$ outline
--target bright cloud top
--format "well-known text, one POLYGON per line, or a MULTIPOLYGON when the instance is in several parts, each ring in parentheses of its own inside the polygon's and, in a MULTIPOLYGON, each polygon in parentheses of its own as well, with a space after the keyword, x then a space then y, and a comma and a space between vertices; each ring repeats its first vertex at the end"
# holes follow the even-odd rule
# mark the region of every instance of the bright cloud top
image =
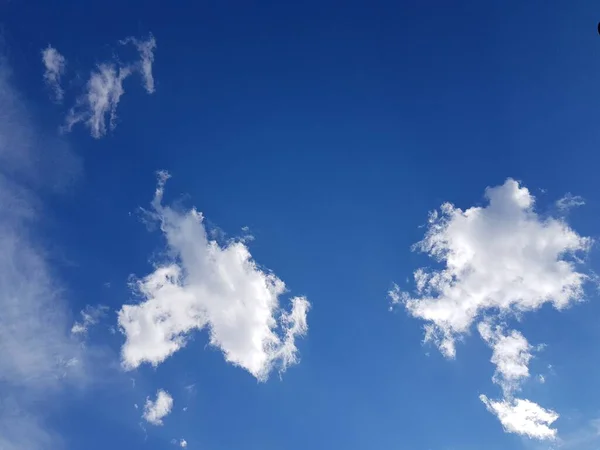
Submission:
MULTIPOLYGON (((560 310, 581 299, 586 275, 576 270, 576 253, 588 251, 592 239, 579 236, 562 220, 552 218, 542 219, 534 210, 534 199, 528 190, 509 178, 503 185, 486 189, 487 206, 470 208, 464 211, 448 203, 442 206, 441 215, 435 212, 430 215, 429 227, 424 239, 415 246, 443 264, 443 269, 431 271, 421 268, 414 272, 417 297, 413 297, 396 286, 390 293, 393 302, 404 304, 410 314, 425 321, 425 340, 434 342, 446 357, 456 357, 455 340, 468 332, 473 323, 486 314, 477 327, 480 335, 492 350, 492 362, 497 367, 492 380, 502 388, 503 399, 496 401, 480 396, 489 411, 496 415, 506 431, 538 439, 555 439, 557 431, 550 426, 560 417, 557 413, 543 408, 530 400, 515 398, 514 394, 520 390, 521 383, 530 377, 529 365, 534 349, 523 335, 516 330, 506 331, 503 325, 495 325, 496 318, 505 318, 509 314, 535 310, 547 302, 560 310)), ((578 197, 568 196, 558 205, 560 210, 583 203, 578 197)))
POLYGON ((140 55, 140 61, 135 62, 124 65, 119 65, 113 62, 102 63, 92 72, 86 85, 85 92, 79 96, 74 107, 69 112, 66 119, 65 130, 70 131, 75 124, 82 122, 90 129, 91 135, 95 138, 100 138, 107 133, 107 116, 108 118, 108 127, 111 131, 116 127, 117 115, 117 108, 121 98, 125 91, 123 87, 124 80, 134 73, 140 72, 144 80, 144 84, 148 93, 154 93, 154 80, 152 74, 152 66, 154 59, 154 51, 156 44, 154 37, 150 36, 149 40, 143 41, 127 37, 126 42, 134 42, 140 55))
POLYGON ((150 274, 135 282, 135 290, 143 299, 142 303, 123 306, 118 315, 119 326, 126 337, 122 350, 122 362, 125 368, 132 369, 145 362, 155 366, 183 347, 192 331, 206 328, 209 332, 211 345, 221 350, 228 362, 245 369, 261 381, 266 380, 272 369, 277 368, 282 372, 298 361, 298 352, 294 339, 307 333, 307 315, 310 305, 305 297, 292 297, 290 312, 279 309, 279 298, 286 290, 285 283, 275 275, 262 269, 254 262, 246 245, 240 241, 231 242, 224 246, 208 238, 202 215, 195 208, 183 213, 162 205, 164 185, 169 175, 160 172, 158 186, 152 205, 151 217, 160 222, 170 254, 174 255, 174 260, 158 267, 150 274))
POLYGON ((510 178, 503 185, 486 189, 487 207, 473 207, 464 211, 446 202, 442 207, 441 214, 432 212, 426 237, 415 246, 446 265, 444 269, 430 272, 420 267, 414 274, 418 297, 413 297, 395 287, 390 294, 393 301, 403 303, 413 316, 426 321, 426 340, 435 342, 446 357, 455 357, 455 337, 467 332, 479 315, 491 310, 503 313, 533 311, 548 302, 558 309, 564 308, 581 298, 586 275, 577 271, 574 263, 565 259, 565 255, 588 250, 592 240, 580 236, 559 219, 541 219, 534 210, 534 198, 527 189, 510 178))
POLYGON ((44 75, 44 79, 48 86, 51 89, 55 102, 61 102, 64 96, 64 92, 61 86, 61 78, 65 71, 66 63, 65 57, 59 53, 56 49, 49 45, 47 48, 42 51, 42 61, 45 68, 44 75))
POLYGON ((147 398, 144 406, 143 418, 152 425, 159 426, 163 425, 163 419, 171 412, 173 405, 173 399, 168 392, 161 389, 157 391, 156 399, 153 401, 149 398, 147 398))

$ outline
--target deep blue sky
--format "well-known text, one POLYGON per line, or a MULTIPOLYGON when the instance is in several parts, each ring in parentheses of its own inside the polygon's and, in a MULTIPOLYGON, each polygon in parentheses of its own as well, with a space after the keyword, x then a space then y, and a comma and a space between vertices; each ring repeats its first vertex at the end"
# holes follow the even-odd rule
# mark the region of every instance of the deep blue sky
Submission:
MULTIPOLYGON (((229 450, 326 448, 444 450, 528 448, 530 444, 506 432, 476 397, 482 392, 494 394, 489 349, 474 335, 459 345, 457 360, 447 362, 434 347, 421 345, 422 323, 400 310, 390 313, 386 292, 394 281, 402 283, 425 258, 409 250, 422 236, 428 212, 447 200, 463 208, 483 203, 483 189, 513 176, 529 187, 543 209, 567 192, 585 197, 587 205, 573 212, 569 222, 582 235, 598 236, 600 119, 600 39, 596 31, 600 10, 598 2, 487 1, 431 2, 353 1, 283 2, 21 1, 0 5, 2 32, 16 85, 40 126, 53 131, 63 122, 64 109, 48 101, 41 76, 40 50, 50 43, 67 57, 71 68, 85 77, 93 65, 111 56, 115 43, 124 37, 154 35, 157 42, 155 67, 156 93, 149 97, 136 83, 126 84, 115 131, 96 141, 82 127, 65 137, 82 161, 83 171, 74 188, 60 196, 48 195, 44 238, 54 250, 53 262, 64 281, 73 315, 86 304, 104 303, 115 310, 131 299, 127 276, 149 272, 152 253, 162 250, 160 234, 147 231, 135 209, 149 204, 155 185, 155 170, 166 169, 173 175, 165 196, 199 208, 210 223, 234 237, 247 225, 256 239, 248 245, 256 260, 282 277, 294 295, 306 295, 312 303, 308 336, 299 342, 301 364, 262 385, 244 371, 226 364, 218 351, 206 349, 206 333, 199 333, 187 348, 155 369, 148 367, 64 396, 49 423, 71 449, 171 448, 170 439, 184 436, 191 449, 229 450), (159 388, 168 389, 177 403, 165 427, 141 429, 136 404, 159 388), (183 388, 195 382, 195 396, 183 388)), ((531 373, 552 373, 545 384, 527 384, 523 391, 562 413, 558 428, 575 432, 600 414, 597 306, 593 288, 587 302, 559 315, 548 307, 522 321, 530 341, 549 345, 530 365, 531 373)), ((91 337, 117 353, 123 336, 109 334, 105 328, 95 329, 91 337)), ((589 268, 598 267, 597 250, 590 252, 589 268)), ((115 321, 113 311, 104 325, 115 321)))

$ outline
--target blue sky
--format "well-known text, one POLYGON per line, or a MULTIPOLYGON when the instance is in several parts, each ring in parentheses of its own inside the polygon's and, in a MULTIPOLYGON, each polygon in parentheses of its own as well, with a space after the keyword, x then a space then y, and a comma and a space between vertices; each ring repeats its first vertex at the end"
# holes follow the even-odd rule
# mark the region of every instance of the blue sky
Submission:
POLYGON ((600 201, 597 171, 600 139, 597 110, 600 94, 600 4, 590 1, 549 5, 542 1, 436 2, 199 2, 178 6, 155 2, 47 2, 31 1, 2 2, 0 15, 0 449, 233 449, 408 448, 417 450, 596 449, 600 444, 598 250, 600 201))

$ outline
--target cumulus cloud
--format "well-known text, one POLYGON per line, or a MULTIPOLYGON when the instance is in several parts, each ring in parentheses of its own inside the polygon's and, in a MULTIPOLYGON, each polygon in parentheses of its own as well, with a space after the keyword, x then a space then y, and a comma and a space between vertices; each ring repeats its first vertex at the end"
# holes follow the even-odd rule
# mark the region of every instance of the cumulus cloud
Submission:
POLYGON ((0 447, 8 449, 26 448, 31 450, 60 447, 53 434, 45 428, 42 411, 33 406, 41 398, 48 399, 65 380, 80 379, 83 374, 83 356, 78 342, 70 337, 69 316, 62 288, 46 258, 46 251, 39 246, 36 236, 43 207, 35 192, 39 188, 54 189, 59 178, 69 179, 71 157, 70 152, 39 132, 25 108, 24 103, 11 84, 11 71, 5 58, 0 56, 0 163, 0 281, 0 419, 0 447))
POLYGON ((59 53, 56 49, 49 45, 49 46, 42 51, 42 61, 45 68, 44 75, 44 79, 46 83, 51 90, 55 101, 59 102, 63 100, 64 92, 61 86, 61 78, 65 71, 66 63, 65 57, 59 53))
POLYGON ((299 360, 295 339, 306 334, 308 329, 306 318, 310 305, 305 297, 293 297, 289 311, 281 310, 278 299, 286 290, 285 283, 274 274, 259 267, 254 261, 244 242, 234 241, 224 245, 208 238, 201 213, 194 209, 182 213, 162 204, 164 185, 169 175, 162 171, 149 216, 160 223, 172 260, 158 267, 150 274, 134 282, 134 289, 142 298, 139 304, 124 305, 119 312, 118 321, 126 340, 122 348, 122 364, 127 369, 133 369, 146 362, 155 366, 183 347, 194 330, 208 329, 211 345, 221 350, 228 362, 245 369, 261 381, 266 379, 274 366, 281 372, 299 360))
POLYGON ((88 305, 85 309, 80 312, 81 317, 81 321, 75 322, 71 329, 71 333, 73 334, 86 335, 90 327, 98 323, 98 322, 106 313, 109 308, 103 305, 93 306, 88 305))
POLYGON ((422 267, 413 273, 418 293, 414 297, 395 286, 390 293, 393 302, 402 303, 413 316, 426 321, 426 340, 435 342, 445 356, 455 357, 455 338, 467 332, 475 320, 485 312, 497 312, 503 314, 518 313, 535 310, 548 302, 558 309, 562 309, 581 299, 586 275, 578 271, 576 265, 566 256, 589 250, 591 239, 579 235, 560 219, 551 218, 543 219, 534 211, 534 198, 527 189, 510 178, 503 185, 486 189, 487 206, 470 208, 464 211, 446 202, 439 213, 431 213, 426 237, 414 247, 425 252, 443 264, 445 268, 429 271, 422 267))
POLYGON ((537 439, 543 440, 556 438, 557 430, 549 427, 560 417, 557 413, 553 411, 545 409, 535 403, 525 399, 521 399, 494 401, 488 399, 485 395, 481 395, 480 399, 486 406, 489 411, 497 416, 505 430, 510 433, 514 433, 537 439))
MULTIPOLYGON (((439 212, 431 213, 425 238, 415 246, 443 265, 439 270, 417 269, 414 274, 417 295, 412 295, 395 286, 389 293, 393 303, 403 304, 410 314, 425 321, 425 341, 434 342, 446 357, 454 358, 456 354, 456 340, 469 332, 472 325, 477 322, 479 334, 492 350, 491 362, 497 366, 492 380, 502 388, 503 398, 497 402, 480 395, 487 409, 498 417, 506 431, 538 439, 554 439, 557 431, 550 426, 560 417, 557 413, 543 408, 530 400, 514 398, 522 382, 530 376, 529 365, 534 349, 518 330, 506 331, 503 325, 493 325, 497 319, 535 310, 548 303, 560 310, 580 300, 583 295, 583 286, 589 277, 577 268, 577 253, 587 253, 592 243, 590 238, 580 236, 561 219, 540 217, 534 209, 535 200, 528 190, 509 178, 504 185, 486 189, 487 205, 462 210, 446 202, 439 212)), ((565 197, 562 204, 571 205, 580 201, 573 197, 565 197)))
POLYGON ((168 392, 161 389, 157 391, 156 399, 153 401, 149 398, 147 398, 144 406, 143 418, 152 425, 159 426, 163 425, 163 419, 171 412, 173 405, 173 399, 168 392))
POLYGON ((154 81, 152 73, 152 66, 154 59, 154 51, 156 44, 155 37, 151 36, 147 41, 141 41, 131 37, 122 42, 133 42, 139 51, 140 61, 124 64, 118 64, 114 62, 106 62, 98 65, 96 69, 92 71, 89 79, 85 87, 85 92, 78 97, 74 107, 70 109, 67 115, 64 130, 69 131, 78 123, 82 123, 89 128, 92 137, 100 138, 107 133, 107 118, 108 120, 108 130, 114 130, 117 123, 117 108, 122 96, 125 92, 123 85, 124 81, 133 73, 140 72, 144 80, 144 84, 148 93, 154 92, 154 81))

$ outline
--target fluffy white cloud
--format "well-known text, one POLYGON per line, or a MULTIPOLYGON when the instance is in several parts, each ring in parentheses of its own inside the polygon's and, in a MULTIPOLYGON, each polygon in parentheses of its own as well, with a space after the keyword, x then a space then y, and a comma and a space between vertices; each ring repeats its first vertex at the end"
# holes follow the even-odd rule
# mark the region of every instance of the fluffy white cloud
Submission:
POLYGON ((55 102, 59 102, 62 101, 64 93, 60 83, 61 78, 64 73, 66 65, 66 60, 64 56, 59 53, 56 49, 49 45, 49 46, 42 51, 42 61, 45 68, 44 75, 44 79, 53 94, 55 102))
POLYGON ((174 445, 176 445, 182 448, 186 448, 188 444, 186 440, 184 439, 176 440, 178 439, 172 439, 171 443, 174 445))
POLYGON ((464 211, 448 203, 442 205, 441 214, 431 213, 427 235, 415 247, 444 264, 444 269, 428 271, 422 267, 414 273, 418 296, 414 297, 396 287, 389 293, 393 301, 404 304, 410 314, 427 322, 425 339, 436 343, 446 357, 455 357, 455 337, 467 332, 475 320, 484 312, 510 313, 536 310, 545 303, 550 303, 557 309, 565 308, 582 297, 586 275, 577 271, 575 264, 565 256, 590 249, 591 239, 579 235, 560 219, 540 217, 534 210, 534 198, 527 189, 510 178, 503 185, 486 189, 487 206, 470 208, 464 211))
MULTIPOLYGON (((530 376, 528 366, 534 349, 519 331, 504 331, 503 326, 494 325, 494 319, 535 310, 548 302, 558 309, 566 308, 583 297, 583 285, 589 276, 577 270, 577 252, 587 252, 591 244, 590 238, 580 236, 561 219, 540 217, 534 210, 534 197, 514 180, 508 179, 503 185, 486 190, 487 205, 462 210, 448 203, 442 205, 441 212, 431 213, 425 238, 414 247, 427 253, 444 266, 438 270, 417 269, 414 274, 416 296, 403 292, 396 285, 389 294, 393 302, 403 304, 410 314, 425 321, 425 340, 434 342, 446 357, 456 357, 455 341, 470 331, 471 326, 485 316, 478 325, 479 334, 492 349, 492 362, 497 366, 492 380, 503 388, 503 398, 498 401, 491 401, 485 395, 479 396, 489 411, 497 416, 506 431, 540 439, 553 439, 557 431, 550 426, 559 418, 556 412, 548 410, 529 400, 514 397, 522 382, 530 376)), ((582 204, 581 198, 568 196, 556 203, 561 211, 582 204)))
POLYGON ((528 436, 528 437, 543 440, 556 438, 557 430, 549 427, 560 417, 555 411, 545 409, 535 403, 525 399, 519 399, 496 401, 488 399, 485 395, 481 395, 480 399, 486 406, 489 411, 496 415, 507 432, 528 436))
POLYGON ((163 425, 163 418, 167 416, 171 412, 173 405, 173 399, 168 392, 158 389, 155 401, 153 401, 149 398, 147 398, 144 406, 143 418, 151 424, 158 426, 163 425))
POLYGON ((298 356, 295 339, 308 331, 306 317, 310 305, 305 297, 291 298, 291 310, 287 312, 280 309, 279 298, 286 290, 284 282, 272 273, 262 269, 254 262, 246 245, 240 241, 231 242, 224 246, 208 238, 201 213, 194 209, 186 212, 180 212, 162 204, 164 184, 169 175, 162 172, 149 215, 151 219, 159 221, 167 242, 169 253, 175 258, 134 283, 134 289, 142 298, 141 303, 123 306, 119 313, 119 325, 126 338, 122 351, 122 361, 125 368, 132 369, 145 362, 157 365, 184 346, 191 332, 206 328, 209 332, 211 345, 221 350, 228 362, 243 368, 260 380, 266 380, 271 370, 276 366, 282 373, 289 366, 297 362, 298 356))
POLYGON ((491 362, 496 365, 496 371, 493 380, 501 386, 506 396, 510 395, 515 391, 519 389, 519 383, 530 376, 528 365, 532 357, 532 347, 521 333, 515 330, 505 334, 503 329, 499 326, 494 327, 488 322, 481 322, 478 326, 479 333, 482 337, 491 347, 493 351, 491 362))
POLYGON ((93 306, 88 305, 85 309, 80 312, 81 316, 81 321, 75 322, 71 329, 71 334, 75 334, 86 335, 90 327, 98 323, 98 322, 106 313, 109 308, 103 305, 93 306))
POLYGON ((140 54, 140 61, 122 65, 111 62, 101 63, 91 74, 85 88, 85 92, 79 96, 74 107, 67 114, 65 125, 65 130, 70 131, 75 124, 82 122, 90 129, 91 135, 95 138, 100 138, 106 134, 107 130, 106 120, 108 116, 108 129, 113 130, 116 126, 118 105, 122 96, 125 92, 123 86, 124 80, 136 72, 140 72, 144 80, 144 84, 148 93, 154 92, 154 81, 152 73, 152 66, 154 59, 154 51, 156 44, 155 37, 151 36, 147 41, 141 41, 134 38, 127 38, 124 42, 134 42, 140 54))

